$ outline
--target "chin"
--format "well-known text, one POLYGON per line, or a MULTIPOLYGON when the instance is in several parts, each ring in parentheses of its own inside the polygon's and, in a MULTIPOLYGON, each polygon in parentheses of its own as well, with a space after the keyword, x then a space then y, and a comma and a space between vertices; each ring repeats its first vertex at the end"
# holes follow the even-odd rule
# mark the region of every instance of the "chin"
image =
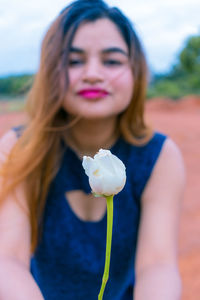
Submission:
POLYGON ((87 111, 86 113, 86 111, 81 114, 83 118, 94 119, 103 119, 113 117, 117 115, 119 113, 116 113, 112 110, 106 111, 100 111, 94 110, 96 111, 87 111))
POLYGON ((112 115, 107 115, 93 114, 88 114, 86 115, 82 115, 83 120, 84 119, 91 120, 101 120, 101 119, 103 120, 108 118, 113 117, 113 115, 111 116, 112 115))

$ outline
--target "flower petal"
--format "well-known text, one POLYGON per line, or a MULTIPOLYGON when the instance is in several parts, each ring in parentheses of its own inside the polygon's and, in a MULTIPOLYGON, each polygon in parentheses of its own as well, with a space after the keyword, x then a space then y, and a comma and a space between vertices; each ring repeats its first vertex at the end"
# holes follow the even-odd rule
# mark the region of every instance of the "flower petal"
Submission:
POLYGON ((123 189, 126 181, 126 169, 122 161, 118 157, 114 155, 108 150, 100 149, 98 153, 94 157, 94 159, 84 156, 83 161, 83 166, 85 171, 89 178, 89 182, 93 192, 98 194, 105 195, 112 195, 116 194, 123 189))

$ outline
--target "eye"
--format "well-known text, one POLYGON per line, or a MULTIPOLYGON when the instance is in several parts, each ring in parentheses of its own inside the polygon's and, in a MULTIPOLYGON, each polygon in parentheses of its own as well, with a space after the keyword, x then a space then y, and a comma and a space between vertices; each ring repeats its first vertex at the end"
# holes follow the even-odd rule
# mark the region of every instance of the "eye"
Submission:
POLYGON ((105 60, 104 63, 106 65, 111 66, 115 66, 120 65, 123 63, 121 61, 112 59, 107 59, 109 60, 105 60))
POLYGON ((69 66, 78 66, 83 64, 83 60, 79 59, 70 59, 69 62, 69 66))

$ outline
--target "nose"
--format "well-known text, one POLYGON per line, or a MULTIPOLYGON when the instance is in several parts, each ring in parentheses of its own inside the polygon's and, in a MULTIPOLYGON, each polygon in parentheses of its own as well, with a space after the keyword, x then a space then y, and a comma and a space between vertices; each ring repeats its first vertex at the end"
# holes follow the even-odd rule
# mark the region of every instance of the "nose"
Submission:
POLYGON ((101 63, 98 61, 94 59, 92 59, 86 63, 83 73, 82 77, 83 81, 89 83, 93 83, 100 82, 104 80, 103 72, 101 63))

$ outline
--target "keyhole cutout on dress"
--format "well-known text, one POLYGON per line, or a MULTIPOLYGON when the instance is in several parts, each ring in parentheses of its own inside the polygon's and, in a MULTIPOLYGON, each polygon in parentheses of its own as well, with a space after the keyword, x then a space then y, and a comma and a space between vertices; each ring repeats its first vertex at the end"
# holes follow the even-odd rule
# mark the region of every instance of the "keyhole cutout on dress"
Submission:
POLYGON ((77 217, 83 221, 86 221, 97 222, 103 219, 103 218, 106 213, 106 199, 103 197, 96 197, 92 194, 87 194, 84 192, 80 190, 77 190, 73 191, 69 191, 65 193, 65 197, 68 204, 73 212, 77 217))

